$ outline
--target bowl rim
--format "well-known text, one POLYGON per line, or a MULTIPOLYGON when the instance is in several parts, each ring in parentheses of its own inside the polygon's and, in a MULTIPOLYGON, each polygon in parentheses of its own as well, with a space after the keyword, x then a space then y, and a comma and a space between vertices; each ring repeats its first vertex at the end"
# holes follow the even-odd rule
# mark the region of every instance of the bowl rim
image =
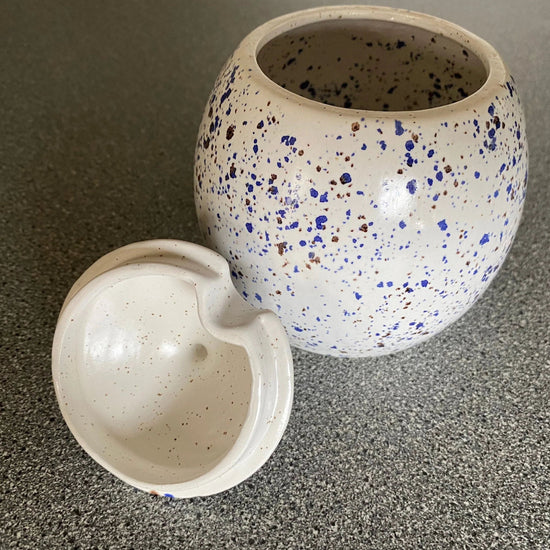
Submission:
POLYGON ((504 86, 511 76, 502 58, 493 46, 480 37, 456 24, 441 18, 424 13, 398 8, 379 6, 350 5, 316 7, 289 13, 270 20, 255 29, 245 37, 237 49, 245 55, 252 68, 251 77, 259 87, 266 88, 284 100, 294 103, 301 108, 305 107, 319 111, 325 111, 342 116, 388 119, 403 118, 441 118, 456 112, 483 106, 488 102, 493 101, 497 91, 504 86), (258 64, 257 56, 263 46, 276 37, 290 30, 319 22, 345 19, 386 21, 410 26, 437 33, 452 40, 478 57, 486 72, 486 79, 478 89, 467 97, 444 105, 425 109, 384 111, 341 107, 322 103, 305 97, 281 87, 266 75, 258 64))

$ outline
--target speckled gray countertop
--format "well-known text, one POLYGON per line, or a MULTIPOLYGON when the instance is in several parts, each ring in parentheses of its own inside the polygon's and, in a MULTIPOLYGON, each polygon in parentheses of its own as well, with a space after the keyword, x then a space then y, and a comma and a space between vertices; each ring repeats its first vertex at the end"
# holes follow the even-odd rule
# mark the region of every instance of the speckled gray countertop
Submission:
POLYGON ((58 410, 50 377, 50 350, 57 314, 70 285, 89 264, 111 249, 136 240, 167 237, 200 242, 193 205, 192 172, 194 140, 202 109, 219 68, 241 38, 261 22, 280 14, 319 3, 305 0, 243 1, 32 2, 28 0, 0 5, 0 264, 1 270, 0 403, 0 548, 328 548, 333 549, 550 548, 550 293, 547 286, 550 269, 550 138, 548 112, 550 96, 550 4, 545 0, 479 2, 475 0, 418 0, 385 2, 448 18, 489 40, 501 53, 516 77, 526 110, 531 157, 529 190, 523 219, 513 250, 490 289, 469 313, 435 339, 403 353, 379 359, 341 360, 295 351, 295 403, 290 423, 278 450, 260 471, 236 488, 216 496, 179 501, 148 495, 123 484, 89 458, 73 439, 58 410))

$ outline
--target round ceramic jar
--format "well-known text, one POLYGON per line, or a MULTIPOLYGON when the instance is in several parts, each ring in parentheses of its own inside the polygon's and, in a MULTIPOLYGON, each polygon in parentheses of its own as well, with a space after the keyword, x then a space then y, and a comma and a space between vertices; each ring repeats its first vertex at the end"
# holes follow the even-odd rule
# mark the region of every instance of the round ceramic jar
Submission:
POLYGON ((452 23, 423 14, 389 8, 361 6, 322 7, 286 15, 261 26, 244 39, 222 69, 207 104, 199 132, 195 161, 195 197, 199 222, 208 244, 229 261, 235 286, 250 304, 277 312, 294 346, 336 356, 367 356, 395 352, 422 341, 449 325, 469 308, 489 285, 509 251, 520 219, 527 177, 527 151, 523 114, 514 82, 500 56, 488 43, 452 23))

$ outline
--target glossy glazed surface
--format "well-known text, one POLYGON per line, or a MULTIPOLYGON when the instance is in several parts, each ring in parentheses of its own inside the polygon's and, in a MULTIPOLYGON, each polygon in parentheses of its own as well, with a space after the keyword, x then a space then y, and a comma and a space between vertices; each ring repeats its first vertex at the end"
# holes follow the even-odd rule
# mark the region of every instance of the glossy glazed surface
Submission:
POLYGON ((142 489, 177 497, 187 497, 214 493, 230 488, 250 475, 264 463, 276 447, 288 420, 292 398, 292 363, 283 329, 273 313, 254 310, 239 297, 231 282, 225 260, 215 253, 195 244, 165 240, 136 243, 110 253, 87 270, 69 293, 57 326, 53 352, 53 377, 60 407, 67 423, 78 441, 93 458, 124 481, 142 489))
MULTIPOLYGON (((438 333, 465 312, 485 290, 502 263, 512 243, 521 215, 527 175, 527 152, 523 115, 513 80, 497 53, 487 43, 454 25, 432 17, 387 8, 343 7, 305 11, 275 20, 254 31, 240 45, 221 72, 206 107, 198 137, 195 164, 195 196, 198 218, 208 243, 230 261, 235 286, 252 306, 270 308, 280 316, 293 345, 316 352, 342 356, 379 355, 401 350, 438 333), (438 86, 429 90, 413 85, 411 104, 401 99, 396 105, 416 110, 369 111, 324 104, 301 96, 311 94, 305 85, 299 96, 269 79, 255 62, 259 51, 264 70, 282 82, 283 65, 291 59, 292 85, 306 81, 310 61, 300 64, 299 55, 309 56, 306 43, 325 44, 327 28, 341 33, 348 23, 355 33, 374 19, 383 21, 381 28, 390 34, 392 44, 406 46, 383 48, 385 55, 398 55, 396 79, 407 90, 406 74, 399 67, 413 28, 420 26, 425 48, 433 45, 432 59, 444 54, 452 43, 450 58, 462 55, 462 71, 471 66, 471 82, 465 98, 455 103, 451 87, 443 104, 430 109, 417 109, 428 103, 442 83, 461 80, 455 62, 442 61, 441 76, 426 77, 438 86), (398 24, 396 28, 387 25, 390 18, 398 24), (440 47, 436 34, 445 36, 440 47), (326 24, 307 26, 322 19, 326 24), (453 70, 449 81, 442 77, 453 70)), ((318 58, 318 74, 331 75, 336 59, 318 58)), ((418 53, 419 72, 426 71, 422 53, 418 53)), ((326 102, 336 103, 331 95, 326 102)))

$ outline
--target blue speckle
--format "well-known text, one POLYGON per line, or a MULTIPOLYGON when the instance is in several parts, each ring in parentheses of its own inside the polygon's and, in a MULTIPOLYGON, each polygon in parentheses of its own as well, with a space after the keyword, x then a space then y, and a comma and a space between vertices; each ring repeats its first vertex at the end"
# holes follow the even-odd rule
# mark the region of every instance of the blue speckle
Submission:
POLYGON ((257 293, 255 293, 255 298, 260 302, 262 302, 262 300, 261 296, 257 293))
POLYGON ((491 104, 489 108, 488 107, 488 112, 492 117, 494 114, 494 105, 491 104))
POLYGON ((316 198, 318 195, 318 191, 316 189, 312 188, 311 187, 310 192, 311 197, 316 198))
POLYGON ((384 283, 383 282, 379 282, 377 285, 378 288, 382 288, 384 285, 384 283))
POLYGON ((499 173, 502 173, 505 169, 506 168, 506 164, 504 163, 503 163, 500 168, 499 173))
POLYGON ((431 186, 433 185, 433 179, 431 178, 427 178, 427 181, 430 187, 431 186))
POLYGON ((165 493, 164 495, 165 497, 172 498, 173 500, 174 496, 174 495, 169 493, 165 493))
POLYGON ((253 224, 249 222, 247 223, 246 224, 246 228, 250 234, 251 232, 252 234, 253 228, 253 224))
POLYGON ((484 234, 480 241, 479 240, 479 244, 483 245, 487 243, 490 239, 489 234, 484 234))
POLYGON ((258 152, 258 146, 256 143, 253 147, 253 150, 256 155, 258 152))
POLYGON ((421 322, 420 322, 416 324, 416 328, 418 329, 424 326, 425 325, 421 322))
POLYGON ((315 221, 316 223, 316 228, 320 230, 324 229, 324 223, 326 223, 328 218, 324 215, 320 215, 322 216, 318 216, 315 221))
POLYGON ((478 179, 479 179, 480 176, 480 172, 479 171, 475 171, 474 174, 475 178, 478 179))
POLYGON ((421 282, 421 286, 423 287, 427 287, 428 283, 428 280, 422 280, 421 282))
POLYGON ((412 151, 410 150, 414 149, 414 142, 411 140, 407 140, 405 144, 405 149, 406 147, 407 151, 412 151))
POLYGON ((328 192, 324 192, 320 197, 320 202, 328 202, 328 192))
POLYGON ((443 173, 440 171, 439 170, 436 174, 436 178, 438 181, 442 181, 443 177, 443 173))
POLYGON ((257 126, 258 130, 259 129, 263 128, 264 124, 263 120, 259 122, 257 126))
POLYGON ((430 149, 428 152, 427 156, 429 157, 427 158, 431 158, 434 154, 435 153, 433 149, 430 149))
POLYGON ((361 148, 362 151, 363 149, 363 151, 367 149, 367 146, 364 142, 361 148))
POLYGON ((357 300, 360 300, 362 297, 362 295, 357 292, 355 292, 355 296, 357 300))
POLYGON ((408 190, 410 194, 414 194, 416 190, 416 181, 417 180, 413 179, 406 184, 407 190, 408 190))
POLYGON ((304 247, 307 244, 305 240, 300 240, 299 242, 300 246, 304 247))
POLYGON ((387 287, 391 287, 393 286, 393 282, 392 281, 388 281, 386 284, 387 287))
POLYGON ((296 326, 294 326, 293 329, 297 332, 303 332, 303 329, 296 326))
POLYGON ((385 141, 381 140, 379 143, 382 150, 386 150, 387 145, 386 145, 385 141))
POLYGON ((299 223, 300 222, 296 221, 292 223, 289 227, 290 229, 294 229, 298 227, 299 223))
POLYGON ((343 173, 340 178, 341 183, 346 184, 350 183, 352 180, 352 179, 349 173, 345 172, 347 173, 343 173))
POLYGON ((288 146, 293 146, 296 141, 296 139, 297 138, 286 135, 281 137, 281 143, 283 143, 288 146))
POLYGON ((496 189, 493 196, 494 196, 494 198, 498 197, 499 193, 498 189, 497 191, 496 189))
POLYGON ((401 121, 397 120, 395 120, 395 133, 397 136, 401 136, 404 132, 401 121))
POLYGON ((399 223, 399 227, 402 229, 404 229, 406 227, 406 223, 404 221, 400 221, 399 223))
POLYGON ((227 91, 223 93, 220 99, 220 106, 230 95, 232 90, 230 88, 226 90, 227 91))
POLYGON ((447 230, 448 226, 445 219, 444 219, 438 222, 438 224, 439 228, 443 231, 447 230))

